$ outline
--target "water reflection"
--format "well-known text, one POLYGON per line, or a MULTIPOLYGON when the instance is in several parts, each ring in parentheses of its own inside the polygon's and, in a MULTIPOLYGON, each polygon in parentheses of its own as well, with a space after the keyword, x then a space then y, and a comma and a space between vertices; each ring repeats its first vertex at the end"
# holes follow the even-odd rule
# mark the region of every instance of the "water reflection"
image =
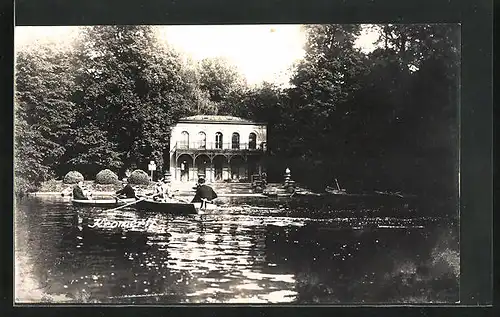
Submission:
POLYGON ((16 213, 16 252, 29 262, 44 294, 63 296, 67 299, 83 302, 126 303, 310 303, 417 301, 455 301, 457 296, 457 279, 452 270, 457 248, 454 232, 447 234, 449 227, 442 227, 440 219, 423 217, 407 219, 386 216, 362 217, 339 213, 337 217, 322 216, 314 210, 308 212, 316 217, 304 217, 305 210, 296 210, 285 204, 274 207, 258 203, 254 205, 239 202, 227 205, 216 213, 178 217, 137 211, 133 208, 109 212, 99 208, 76 208, 63 201, 31 199, 22 202, 16 213), (436 252, 437 241, 446 241, 436 252), (441 284, 434 283, 436 276, 440 278, 441 284))

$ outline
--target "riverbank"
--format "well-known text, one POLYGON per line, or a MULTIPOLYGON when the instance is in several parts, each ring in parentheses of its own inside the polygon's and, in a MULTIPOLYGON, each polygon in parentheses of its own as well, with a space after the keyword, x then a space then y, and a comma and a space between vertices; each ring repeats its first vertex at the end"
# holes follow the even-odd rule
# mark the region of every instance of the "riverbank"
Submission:
MULTIPOLYGON (((64 197, 71 198, 71 196, 64 196, 59 192, 34 192, 27 195, 33 197, 60 197, 58 196, 64 197)), ((254 193, 254 194, 250 193, 248 194, 219 194, 218 197, 256 197, 265 198, 270 197, 264 194, 254 193)), ((92 192, 92 197, 106 197, 113 196, 115 192, 92 192)), ((194 193, 188 193, 182 192, 175 195, 180 196, 194 196, 194 193)), ((291 195, 283 195, 283 197, 288 197, 291 195)), ((282 197, 281 195, 277 197, 282 197)))
MULTIPOLYGON (((268 198, 316 197, 319 198, 356 198, 385 197, 395 199, 416 199, 415 195, 403 195, 384 192, 360 193, 346 193, 344 192, 337 194, 325 192, 316 192, 298 185, 293 193, 289 193, 284 189, 283 184, 277 183, 269 183, 261 194, 254 192, 251 183, 211 183, 207 185, 212 186, 220 198, 243 197, 268 198)), ((62 181, 52 180, 42 184, 39 191, 30 193, 27 196, 44 197, 58 196, 65 197, 71 197, 71 189, 73 185, 64 184, 62 181)), ((91 193, 93 198, 100 198, 114 196, 116 191, 123 187, 123 183, 109 184, 98 184, 93 181, 84 181, 84 187, 91 193)), ((194 196, 194 192, 195 182, 173 182, 171 185, 172 192, 177 196, 190 197, 194 196)), ((134 185, 138 193, 142 194, 153 191, 154 185, 154 181, 147 185, 134 185)))
MULTIPOLYGON (((282 188, 282 184, 277 183, 269 184, 263 193, 257 193, 253 191, 251 183, 212 183, 208 185, 212 186, 217 193, 219 197, 256 197, 260 198, 275 197, 289 197, 293 195, 287 192, 282 188)), ((43 196, 54 196, 69 197, 67 193, 70 192, 73 185, 65 184, 61 181, 57 180, 51 180, 41 184, 40 188, 37 192, 28 193, 28 196, 42 197, 43 196)), ((83 186, 91 193, 93 197, 106 197, 113 196, 115 192, 123 187, 123 183, 110 184, 102 185, 89 180, 84 182, 83 186)), ((194 190, 195 182, 173 182, 170 189, 178 196, 194 196, 194 190)), ((152 191, 154 186, 154 181, 147 185, 133 185, 141 193, 152 191)), ((321 195, 302 188, 297 188, 298 193, 310 195, 321 195)))

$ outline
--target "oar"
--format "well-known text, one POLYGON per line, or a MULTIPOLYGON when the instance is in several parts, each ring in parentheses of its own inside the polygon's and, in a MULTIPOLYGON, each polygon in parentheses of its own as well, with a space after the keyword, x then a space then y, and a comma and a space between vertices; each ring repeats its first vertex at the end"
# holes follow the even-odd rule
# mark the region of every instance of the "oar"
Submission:
POLYGON ((118 204, 119 201, 123 201, 121 200, 123 199, 115 195, 113 195, 112 198, 115 199, 115 200, 118 204))
POLYGON ((140 201, 147 199, 147 197, 142 197, 144 198, 141 198, 133 202, 129 203, 126 204, 112 209, 106 210, 106 212, 108 212, 118 210, 127 206, 129 206, 135 204, 140 201))
MULTIPOLYGON (((176 198, 172 198, 177 200, 188 204, 192 204, 192 202, 190 201, 175 197, 176 198)), ((204 203, 203 201, 202 204, 203 206, 203 202, 205 206, 203 209, 206 210, 207 206, 209 203, 213 205, 215 205, 214 203, 208 202, 206 199, 204 203)))
POLYGON ((202 200, 202 202, 201 206, 204 206, 203 210, 204 209, 206 212, 208 201, 208 200, 204 198, 200 199, 202 200))
MULTIPOLYGON (((115 195, 111 196, 111 197, 116 200, 117 204, 119 202, 124 202, 131 198, 134 198, 134 197, 121 197, 115 195)), ((144 196, 142 195, 136 195, 135 197, 137 199, 138 199, 140 198, 144 196)))
POLYGON ((341 191, 341 189, 338 182, 337 178, 335 178, 335 180, 338 190, 341 191))

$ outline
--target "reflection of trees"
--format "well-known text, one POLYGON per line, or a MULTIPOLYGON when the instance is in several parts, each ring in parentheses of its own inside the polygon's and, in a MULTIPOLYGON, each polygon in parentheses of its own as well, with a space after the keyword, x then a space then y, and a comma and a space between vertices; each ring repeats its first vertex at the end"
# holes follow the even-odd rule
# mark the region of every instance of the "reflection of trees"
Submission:
MULTIPOLYGON (((156 246, 148 243, 152 234, 158 241, 166 237, 161 231, 153 232, 128 230, 121 228, 107 229, 88 226, 94 219, 104 217, 110 220, 135 221, 148 218, 148 215, 125 211, 114 214, 108 214, 97 213, 92 209, 81 209, 71 218, 72 226, 66 232, 62 239, 64 243, 62 250, 73 250, 63 256, 58 272, 64 276, 70 292, 78 292, 83 289, 87 289, 93 298, 98 298, 105 301, 118 302, 124 302, 125 296, 158 293, 164 293, 166 288, 162 277, 164 272, 152 270, 151 262, 150 255, 155 255, 159 253, 156 246)), ((165 223, 167 219, 157 219, 160 226, 165 223)))
POLYGON ((351 216, 376 216, 380 217, 391 216, 405 217, 403 216, 415 216, 410 212, 416 205, 415 199, 403 199, 399 197, 370 195, 360 196, 324 195, 326 196, 295 197, 287 203, 287 207, 295 213, 304 217, 317 218, 331 217, 332 214, 336 217, 351 216))
MULTIPOLYGON (((64 211, 67 207, 63 202, 57 201, 52 201, 48 205, 47 201, 36 198, 30 198, 18 202, 15 213, 16 219, 16 252, 24 252, 32 260, 28 262, 33 265, 31 272, 38 282, 46 289, 51 289, 51 282, 60 274, 59 269, 64 268, 65 258, 70 256, 65 253, 65 236, 71 223, 71 215, 64 211)), ((59 288, 54 287, 53 290, 60 292, 59 288)))
MULTIPOLYGON (((325 218, 349 216, 376 216, 380 217, 391 216, 405 217, 406 216, 415 216, 414 209, 418 210, 419 215, 423 213, 425 209, 418 208, 420 203, 416 198, 402 198, 395 196, 379 196, 375 195, 357 196, 328 195, 322 196, 302 196, 296 195, 291 198, 276 198, 256 199, 252 197, 230 197, 230 203, 239 206, 250 205, 259 208, 269 208, 269 210, 259 212, 259 210, 252 210, 252 215, 260 214, 264 215, 285 216, 311 218, 325 218)), ((242 213, 246 214, 248 210, 243 210, 242 213)))
POLYGON ((439 228, 430 230, 412 229, 360 230, 324 227, 318 224, 312 224, 301 228, 268 227, 266 234, 266 257, 269 262, 276 263, 279 270, 291 270, 296 274, 296 284, 297 298, 299 302, 377 302, 398 301, 407 298, 415 298, 447 300, 456 296, 456 280, 441 274, 437 279, 444 279, 442 283, 434 281, 429 271, 431 264, 430 253, 436 243, 436 235, 428 232, 440 232, 439 228))

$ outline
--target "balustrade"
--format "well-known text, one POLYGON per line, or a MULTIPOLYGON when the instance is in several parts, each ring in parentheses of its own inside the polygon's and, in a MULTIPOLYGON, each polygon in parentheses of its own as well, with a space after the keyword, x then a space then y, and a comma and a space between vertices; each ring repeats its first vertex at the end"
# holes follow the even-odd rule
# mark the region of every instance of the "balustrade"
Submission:
POLYGON ((255 142, 245 143, 234 143, 228 142, 230 143, 210 142, 176 142, 175 149, 178 150, 200 150, 223 151, 237 151, 242 150, 257 151, 261 151, 263 150, 262 146, 258 146, 255 142))

